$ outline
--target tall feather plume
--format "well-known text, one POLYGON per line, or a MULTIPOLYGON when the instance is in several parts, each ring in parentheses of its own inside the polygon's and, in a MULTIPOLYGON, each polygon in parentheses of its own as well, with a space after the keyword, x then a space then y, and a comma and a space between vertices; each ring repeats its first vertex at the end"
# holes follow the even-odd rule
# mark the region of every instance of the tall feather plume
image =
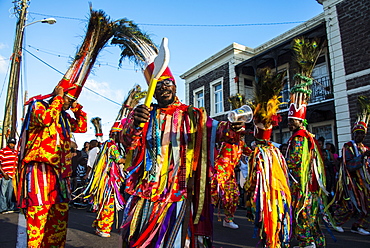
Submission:
POLYGON ((95 129, 95 135, 97 139, 99 142, 103 142, 103 135, 101 122, 101 118, 99 117, 95 117, 91 119, 91 123, 92 123, 95 129))
POLYGON ((359 95, 361 96, 358 96, 358 108, 357 121, 362 121, 367 124, 369 123, 370 119, 370 99, 363 95, 359 95))
POLYGON ((253 100, 249 102, 254 112, 254 123, 262 123, 266 128, 277 125, 279 121, 279 117, 277 113, 281 104, 279 95, 282 90, 284 86, 284 82, 285 72, 279 73, 273 73, 270 68, 262 68, 257 71, 257 80, 254 86, 254 95, 253 100))
POLYGON ((158 49, 151 39, 149 35, 142 31, 140 29, 136 24, 125 18, 116 21, 114 36, 111 43, 114 44, 119 45, 121 49, 120 66, 123 60, 127 59, 133 62, 141 68, 142 70, 146 68, 147 65, 153 62, 158 53, 158 49))
POLYGON ((298 67, 296 75, 294 76, 294 80, 295 84, 291 90, 291 103, 295 103, 297 108, 299 108, 301 104, 307 104, 312 91, 309 89, 312 84, 312 73, 318 59, 324 47, 324 43, 317 38, 311 39, 311 40, 303 37, 299 37, 294 39, 292 43, 292 49, 294 52, 294 60, 298 67))
POLYGON ((104 47, 109 40, 113 35, 114 23, 109 20, 105 13, 101 10, 98 11, 92 10, 92 6, 90 4, 90 16, 85 37, 83 42, 75 56, 73 61, 64 76, 64 79, 69 80, 72 84, 83 85, 92 69, 99 53, 104 47))
POLYGON ((122 118, 126 118, 131 110, 138 104, 141 99, 145 98, 147 91, 142 91, 140 86, 139 85, 135 85, 128 93, 128 94, 122 105, 120 110, 117 116, 116 121, 118 121, 122 119, 122 118))
POLYGON ((245 96, 242 95, 238 93, 237 94, 229 97, 228 100, 231 104, 232 105, 232 109, 237 109, 241 107, 246 104, 246 101, 245 96))

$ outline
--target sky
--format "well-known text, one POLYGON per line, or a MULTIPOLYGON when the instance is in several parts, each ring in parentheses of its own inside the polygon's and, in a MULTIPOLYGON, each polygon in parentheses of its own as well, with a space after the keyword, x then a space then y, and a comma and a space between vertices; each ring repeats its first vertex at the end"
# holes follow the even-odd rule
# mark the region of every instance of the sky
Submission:
MULTIPOLYGON (((39 0, 30 0, 26 24, 46 18, 54 17, 58 21, 52 25, 39 22, 25 27, 24 33, 22 70, 18 114, 20 120, 22 113, 22 100, 26 91, 29 97, 37 95, 51 93, 68 68, 78 47, 82 43, 89 14, 89 1, 95 10, 102 9, 111 20, 126 18, 136 23, 140 28, 151 36, 156 45, 160 45, 162 38, 167 37, 169 41, 170 57, 169 66, 176 79, 178 96, 183 102, 185 98, 184 81, 179 76, 234 42, 253 48, 266 42, 323 12, 323 7, 315 0, 246 0, 242 1, 230 0, 226 1, 216 0, 192 0, 184 1, 162 0, 153 1, 141 0, 134 1, 118 0, 65 0, 61 1, 39 0)), ((140 69, 127 60, 119 68, 120 48, 109 43, 99 55, 94 67, 78 100, 84 106, 84 110, 88 115, 88 133, 73 135, 80 149, 84 142, 95 138, 95 132, 90 120, 94 117, 100 117, 102 121, 104 140, 108 139, 108 133, 128 92, 136 84, 142 85, 143 90, 147 88, 144 77, 140 69)), ((0 7, 0 110, 0 119, 3 119, 11 56, 14 42, 17 17, 13 13, 13 0, 0 0, 0 7)))

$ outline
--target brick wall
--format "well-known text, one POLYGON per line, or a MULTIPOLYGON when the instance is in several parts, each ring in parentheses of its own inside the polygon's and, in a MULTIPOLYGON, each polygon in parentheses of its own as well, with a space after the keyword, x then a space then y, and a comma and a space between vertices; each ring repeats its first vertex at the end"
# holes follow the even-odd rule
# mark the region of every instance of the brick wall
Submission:
MULTIPOLYGON (((200 77, 189 84, 189 100, 190 98, 189 104, 194 105, 193 91, 203 86, 204 86, 204 98, 205 108, 208 114, 210 113, 210 103, 211 95, 210 83, 222 77, 223 77, 223 91, 224 111, 226 112, 230 110, 230 105, 227 99, 230 95, 230 89, 229 84, 230 80, 229 71, 229 64, 227 63, 223 65, 200 77)), ((225 120, 227 115, 222 115, 224 116, 219 116, 214 119, 221 120, 225 120)))
POLYGON ((354 78, 346 81, 347 85, 347 90, 349 90, 357 88, 364 86, 366 86, 370 84, 370 74, 368 74, 363 76, 354 78))
POLYGON ((347 75, 359 71, 370 68, 370 0, 346 0, 336 5, 340 30, 344 60, 345 70, 347 75))

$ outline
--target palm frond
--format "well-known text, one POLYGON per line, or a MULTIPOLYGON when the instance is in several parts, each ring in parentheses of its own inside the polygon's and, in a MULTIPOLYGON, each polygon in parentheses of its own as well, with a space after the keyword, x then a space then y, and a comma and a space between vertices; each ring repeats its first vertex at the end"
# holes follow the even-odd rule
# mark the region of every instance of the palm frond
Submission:
POLYGON ((358 116, 357 114, 358 121, 362 121, 368 124, 370 119, 370 99, 363 95, 359 95, 361 96, 358 96, 358 116))
POLYGON ((232 109, 236 109, 241 107, 242 106, 246 104, 246 101, 245 96, 238 93, 235 95, 233 95, 228 98, 228 100, 231 104, 232 105, 232 109))

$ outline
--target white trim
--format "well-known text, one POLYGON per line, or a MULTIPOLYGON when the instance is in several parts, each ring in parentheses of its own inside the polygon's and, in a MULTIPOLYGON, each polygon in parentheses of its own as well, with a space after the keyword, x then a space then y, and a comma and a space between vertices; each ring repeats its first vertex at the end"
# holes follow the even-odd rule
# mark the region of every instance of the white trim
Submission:
POLYGON ((350 74, 346 75, 346 80, 350 80, 358 77, 364 76, 370 74, 370 69, 367 69, 360 71, 350 74))

